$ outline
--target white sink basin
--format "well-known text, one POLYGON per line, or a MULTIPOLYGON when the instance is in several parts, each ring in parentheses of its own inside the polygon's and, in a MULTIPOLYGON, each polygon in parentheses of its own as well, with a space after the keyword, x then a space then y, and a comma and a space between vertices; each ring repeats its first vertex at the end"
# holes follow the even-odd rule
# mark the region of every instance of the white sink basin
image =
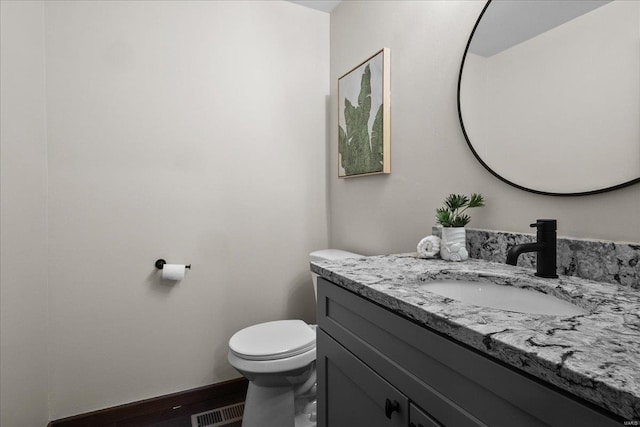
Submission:
POLYGON ((492 283, 461 280, 448 280, 446 281, 433 281, 421 286, 422 289, 456 300, 469 304, 515 312, 541 314, 571 316, 589 313, 586 310, 553 296, 531 290, 505 285, 499 285, 492 283))

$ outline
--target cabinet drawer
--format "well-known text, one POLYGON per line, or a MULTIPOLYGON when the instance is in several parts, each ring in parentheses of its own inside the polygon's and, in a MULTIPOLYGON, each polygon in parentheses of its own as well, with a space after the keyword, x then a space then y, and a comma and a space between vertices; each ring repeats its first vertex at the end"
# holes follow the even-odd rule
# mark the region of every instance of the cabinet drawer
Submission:
POLYGON ((317 333, 318 349, 317 357, 318 387, 318 427, 344 427, 348 426, 385 427, 404 427, 408 425, 409 402, 407 398, 390 384, 319 329, 317 333))
POLYGON ((318 282, 318 323, 321 328, 379 374, 386 378, 420 407, 426 408, 436 420, 446 426, 485 425, 492 426, 533 426, 552 425, 619 426, 622 421, 613 415, 608 415, 581 401, 503 365, 371 302, 362 297, 320 278, 318 282))

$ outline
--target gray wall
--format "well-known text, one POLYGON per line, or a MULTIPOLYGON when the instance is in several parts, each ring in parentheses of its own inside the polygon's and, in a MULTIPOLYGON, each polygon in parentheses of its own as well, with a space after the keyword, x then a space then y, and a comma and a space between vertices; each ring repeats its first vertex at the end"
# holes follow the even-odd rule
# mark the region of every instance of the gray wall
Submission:
POLYGON ((48 330, 47 307, 48 292, 47 281, 47 154, 45 120, 44 25, 44 8, 42 2, 11 2, 1 1, 0 6, 0 176, 0 404, 0 425, 8 427, 22 427, 45 426, 48 420, 48 330))
POLYGON ((347 1, 341 3, 331 14, 331 95, 329 165, 330 245, 366 254, 414 251, 418 240, 430 232, 435 210, 449 193, 483 192, 487 207, 472 211, 472 227, 530 233, 529 223, 540 217, 558 218, 560 235, 575 237, 640 242, 640 185, 601 195, 573 198, 562 198, 536 195, 518 190, 497 180, 476 161, 466 144, 458 121, 456 100, 457 80, 462 55, 470 32, 484 5, 484 1, 347 1), (391 174, 347 179, 337 179, 337 78, 382 47, 391 48, 391 174))
POLYGON ((329 15, 287 2, 2 2, 2 383, 2 426, 13 427, 44 425, 47 419, 54 419, 214 383, 241 376, 227 363, 228 340, 235 331, 254 323, 285 318, 315 320, 313 290, 308 264, 308 252, 327 247, 326 170, 326 106, 329 90, 329 15), (175 285, 160 280, 152 263, 162 256, 170 262, 193 264, 184 281, 175 285), (47 381, 50 391, 47 417, 47 381))

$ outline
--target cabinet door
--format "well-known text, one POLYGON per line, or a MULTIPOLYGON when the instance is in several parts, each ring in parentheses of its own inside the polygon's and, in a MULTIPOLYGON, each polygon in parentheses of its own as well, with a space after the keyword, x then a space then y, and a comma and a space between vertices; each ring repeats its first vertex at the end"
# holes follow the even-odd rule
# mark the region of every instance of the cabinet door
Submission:
POLYGON ((442 424, 438 423, 434 418, 427 414, 411 403, 410 406, 410 422, 409 427, 442 427, 442 424))
POLYGON ((318 328, 317 333, 318 347, 317 361, 318 379, 318 427, 406 427, 408 423, 408 399, 386 381, 322 331, 318 328))

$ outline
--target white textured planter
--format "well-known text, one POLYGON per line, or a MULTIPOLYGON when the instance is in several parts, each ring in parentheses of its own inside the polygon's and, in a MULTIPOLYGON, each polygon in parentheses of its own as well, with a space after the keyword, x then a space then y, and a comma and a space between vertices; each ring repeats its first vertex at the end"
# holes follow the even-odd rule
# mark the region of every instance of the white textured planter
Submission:
POLYGON ((463 261, 468 259, 468 252, 466 248, 466 232, 464 227, 442 227, 442 235, 440 253, 442 259, 452 261, 463 261))

